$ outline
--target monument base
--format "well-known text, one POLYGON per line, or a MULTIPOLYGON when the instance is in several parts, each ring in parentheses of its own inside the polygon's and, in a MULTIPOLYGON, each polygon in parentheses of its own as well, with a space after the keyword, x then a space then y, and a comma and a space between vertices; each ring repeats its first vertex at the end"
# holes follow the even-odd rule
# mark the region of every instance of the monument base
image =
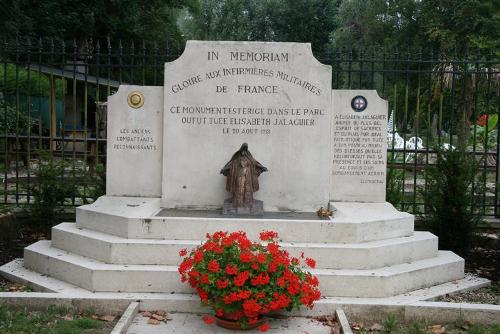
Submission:
MULTIPOLYGON (((335 217, 323 220, 314 213, 265 213, 261 216, 223 216, 221 211, 161 210, 160 198, 148 198, 103 196, 92 204, 76 208, 76 223, 63 223, 52 228, 52 241, 44 240, 25 248, 23 265, 26 270, 53 278, 92 292, 169 293, 193 293, 193 289, 179 280, 178 267, 181 259, 178 255, 183 248, 190 249, 201 243, 207 233, 219 231, 246 231, 250 239, 257 241, 262 230, 274 230, 280 235, 280 245, 293 256, 299 257, 302 252, 316 260, 316 268, 310 270, 320 281, 321 295, 329 297, 383 298, 462 279, 464 275, 464 260, 451 252, 438 251, 437 237, 427 232, 413 231, 413 215, 397 211, 390 203, 361 203, 331 202, 330 207, 337 209, 335 217)), ((12 276, 11 272, 2 267, 0 274, 12 276)))
POLYGON ((236 207, 233 206, 233 199, 231 198, 232 199, 227 199, 224 201, 223 210, 223 215, 262 215, 264 214, 263 205, 263 201, 258 200, 254 200, 254 202, 252 206, 236 207))

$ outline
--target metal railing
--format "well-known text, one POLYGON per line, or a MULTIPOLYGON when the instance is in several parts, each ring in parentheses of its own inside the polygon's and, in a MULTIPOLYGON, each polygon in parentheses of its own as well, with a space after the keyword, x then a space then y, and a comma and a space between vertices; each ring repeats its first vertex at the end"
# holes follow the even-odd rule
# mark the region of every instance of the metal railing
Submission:
MULTIPOLYGON (((142 42, 138 43, 105 40, 97 41, 73 41, 69 43, 51 39, 29 40, 25 39, 0 43, 0 136, 2 187, 0 191, 0 204, 17 205, 30 204, 33 200, 32 188, 41 182, 35 174, 41 151, 50 151, 52 155, 67 163, 60 177, 60 182, 74 182, 79 190, 67 199, 65 205, 79 205, 91 199, 92 190, 96 187, 91 171, 98 165, 105 165, 105 104, 107 97, 117 90, 120 84, 151 85, 163 85, 164 63, 175 59, 182 53, 184 46, 142 42)), ((487 217, 500 215, 498 204, 498 165, 499 141, 496 124, 487 121, 482 127, 482 115, 489 115, 490 121, 499 114, 500 60, 492 53, 477 52, 459 55, 455 52, 363 50, 334 50, 316 57, 322 62, 332 66, 332 89, 375 89, 382 98, 389 100, 390 128, 388 135, 388 195, 398 208, 413 213, 424 212, 421 190, 425 191, 425 171, 435 160, 434 147, 452 148, 465 140, 469 153, 476 157, 481 167, 483 195, 479 212, 487 217)))

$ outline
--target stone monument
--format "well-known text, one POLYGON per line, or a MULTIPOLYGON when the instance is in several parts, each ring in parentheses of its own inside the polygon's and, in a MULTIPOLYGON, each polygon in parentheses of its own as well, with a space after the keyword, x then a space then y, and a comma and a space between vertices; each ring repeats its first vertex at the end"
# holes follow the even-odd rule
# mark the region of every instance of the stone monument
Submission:
POLYGON ((312 212, 329 202, 332 154, 330 136, 332 115, 331 88, 331 67, 320 63, 314 58, 309 44, 230 42, 212 42, 190 41, 181 57, 165 66, 163 150, 162 183, 161 207, 208 209, 221 207, 221 198, 226 197, 225 180, 214 178, 231 154, 245 141, 267 168, 280 174, 263 173, 259 179, 263 191, 259 192, 259 198, 264 202, 264 211, 303 211, 312 212), (200 174, 200 164, 204 172, 200 174))
MULTIPOLYGON (((64 223, 52 228, 52 241, 40 241, 26 248, 24 262, 16 262, 2 267, 2 272, 12 278, 30 277, 35 272, 97 294, 112 292, 126 293, 131 298, 150 298, 136 293, 165 293, 164 298, 173 301, 191 302, 184 294, 194 293, 177 278, 178 250, 193 247, 209 233, 219 230, 243 230, 255 240, 261 230, 274 230, 279 233, 283 247, 296 256, 302 252, 316 259, 321 291, 324 297, 389 297, 464 278, 464 260, 451 252, 437 250, 437 237, 427 232, 414 232, 414 216, 397 210, 385 200, 387 102, 381 99, 374 90, 331 90, 331 67, 320 63, 313 57, 310 45, 298 43, 218 42, 189 41, 183 54, 176 60, 165 65, 165 83, 163 87, 122 86, 109 100, 108 112, 107 173, 107 194, 94 203, 76 208, 76 223, 64 223), (246 184, 239 190, 258 189, 255 176, 269 168, 269 173, 260 174, 258 199, 264 201, 262 216, 238 217, 222 215, 222 208, 229 189, 235 197, 234 189, 220 173, 231 175, 228 158, 245 142, 259 162, 248 155, 244 145, 235 159, 242 156, 255 167, 254 175, 248 178, 248 169, 239 175, 246 184), (333 217, 320 218, 315 213, 322 206, 336 212, 333 217)), ((195 299, 187 311, 196 311, 199 303, 195 299)), ((241 201, 250 201, 253 197, 248 194, 241 201)))

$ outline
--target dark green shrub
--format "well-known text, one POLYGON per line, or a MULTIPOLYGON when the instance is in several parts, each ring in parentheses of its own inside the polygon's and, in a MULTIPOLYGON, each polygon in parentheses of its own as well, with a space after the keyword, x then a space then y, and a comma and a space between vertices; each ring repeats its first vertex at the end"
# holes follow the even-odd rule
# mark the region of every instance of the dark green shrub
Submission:
POLYGON ((0 130, 4 133, 11 134, 26 135, 30 126, 30 120, 24 111, 20 111, 16 110, 15 106, 7 104, 5 100, 0 94, 0 130))
POLYGON ((426 176, 426 190, 422 191, 425 207, 425 214, 422 218, 427 227, 439 237, 439 248, 452 250, 464 256, 469 250, 472 238, 477 226, 481 219, 477 211, 479 196, 481 192, 480 182, 475 182, 479 171, 477 162, 473 157, 460 150, 444 150, 437 148, 437 163, 428 168, 426 176))
POLYGON ((106 191, 106 172, 105 165, 101 163, 97 163, 90 168, 84 173, 84 177, 85 187, 79 190, 79 195, 82 199, 85 204, 91 203, 101 196, 105 195, 106 191))
POLYGON ((403 204, 404 196, 403 182, 404 178, 404 171, 397 169, 393 167, 389 167, 387 170, 386 179, 386 200, 397 208, 401 207, 402 202, 403 204))
POLYGON ((41 153, 37 169, 34 171, 37 181, 34 185, 30 187, 30 191, 34 198, 33 203, 29 205, 28 211, 33 222, 40 227, 50 227, 56 224, 58 215, 64 211, 64 204, 66 199, 74 196, 76 188, 74 182, 63 178, 66 164, 63 160, 56 160, 50 153, 41 153))

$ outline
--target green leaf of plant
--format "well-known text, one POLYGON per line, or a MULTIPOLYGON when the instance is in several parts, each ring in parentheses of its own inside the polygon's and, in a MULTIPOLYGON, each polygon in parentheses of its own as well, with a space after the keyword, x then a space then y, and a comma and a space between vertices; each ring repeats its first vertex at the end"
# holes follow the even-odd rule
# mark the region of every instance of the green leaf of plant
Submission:
POLYGON ((487 125, 488 131, 492 131, 497 126, 498 120, 498 114, 493 114, 488 116, 488 121, 487 125))

